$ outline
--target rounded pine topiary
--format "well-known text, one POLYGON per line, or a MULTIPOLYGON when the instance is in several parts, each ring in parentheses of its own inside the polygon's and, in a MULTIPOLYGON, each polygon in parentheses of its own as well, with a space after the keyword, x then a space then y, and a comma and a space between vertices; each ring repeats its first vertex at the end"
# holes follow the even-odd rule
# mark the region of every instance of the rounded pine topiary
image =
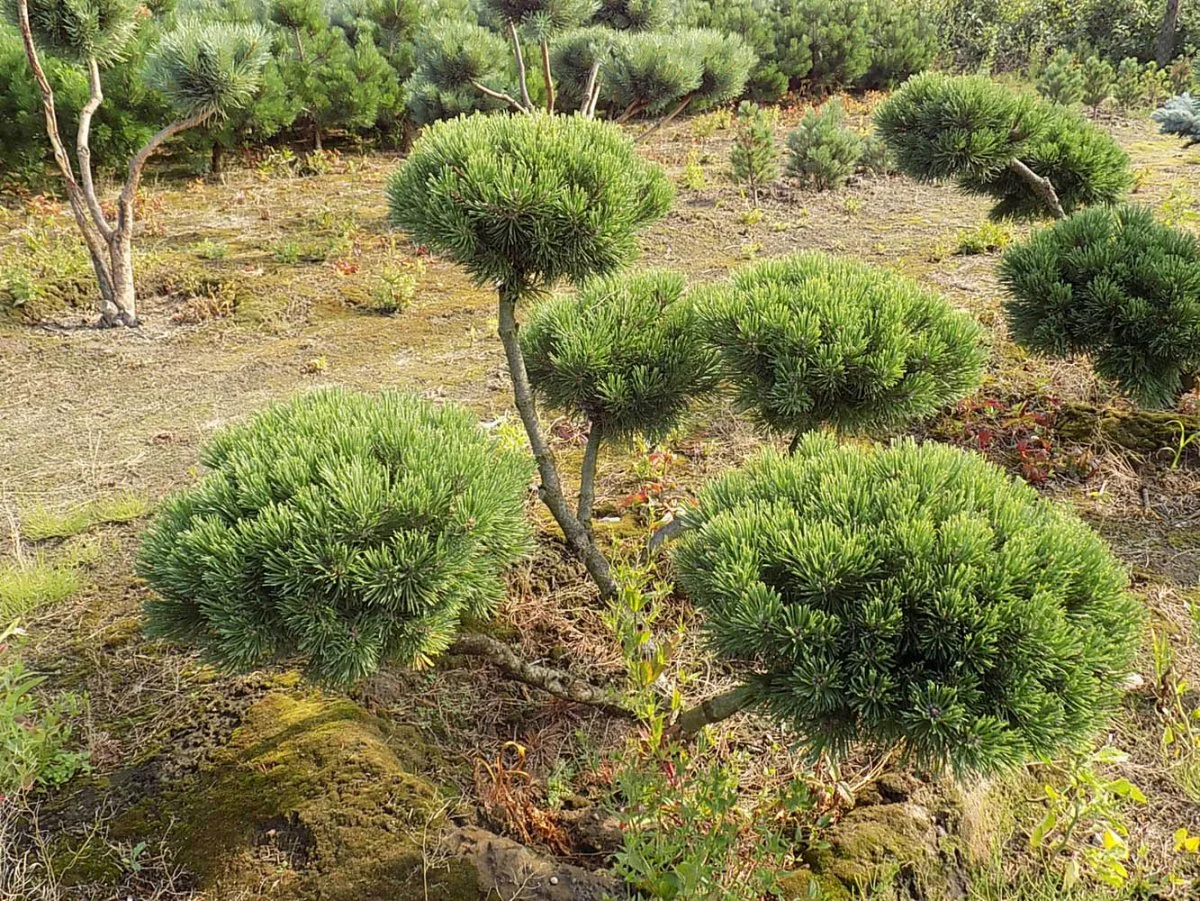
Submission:
POLYGON ((494 91, 508 91, 512 86, 508 69, 510 57, 509 47, 499 35, 473 23, 449 20, 422 28, 413 44, 414 70, 404 85, 408 112, 416 124, 425 124, 478 111, 497 110, 507 106, 504 102, 482 92, 477 85, 483 85, 494 91))
POLYGON ((904 173, 924 181, 951 178, 965 191, 990 195, 997 200, 992 217, 1051 215, 1060 218, 1083 205, 1115 202, 1132 182, 1127 156, 1110 136, 1093 126, 1077 114, 1014 91, 983 76, 953 76, 931 72, 913 78, 876 110, 876 125, 904 173))
POLYGON ((699 54, 706 49, 674 33, 648 32, 628 32, 619 34, 611 61, 604 71, 604 95, 620 112, 617 122, 644 112, 655 114, 665 113, 682 98, 700 89, 706 78, 708 61, 699 54))
POLYGON ((1200 242, 1187 232, 1157 223, 1147 207, 1128 206, 1088 208, 1033 234, 1029 239, 1008 249, 1002 260, 999 274, 1010 295, 1004 308, 1013 338, 1027 349, 1050 356, 1089 353, 1097 373, 1116 382, 1122 391, 1147 406, 1170 407, 1200 372, 1200 242))
POLYGON ((671 185, 659 168, 639 157, 631 140, 613 125, 577 116, 532 115, 478 115, 437 123, 426 130, 387 187, 391 222, 408 230, 414 239, 460 263, 479 284, 496 284, 519 295, 547 287, 564 278, 577 283, 618 269, 636 256, 636 231, 665 214, 672 197, 671 185))
MULTIPOLYGON (((1095 126, 1079 115, 1066 110, 1056 109, 1049 113, 1042 133, 1026 145, 1020 158, 1034 172, 1050 181, 1065 212, 1070 213, 1086 206, 1116 203, 1133 184, 1128 155, 1107 132, 1095 126)), ((1045 216, 1044 201, 1028 182, 1010 168, 1004 168, 989 176, 964 176, 959 179, 959 186, 971 192, 989 195, 997 201, 989 216, 995 219, 1007 218, 1030 219, 1045 216)))
POLYGON ((504 592, 503 570, 526 550, 529 535, 523 512, 533 465, 523 453, 501 449, 484 435, 469 412, 456 406, 437 407, 414 396, 394 392, 374 396, 331 389, 303 395, 216 434, 200 455, 209 471, 198 484, 168 499, 143 537, 136 569, 159 595, 146 606, 149 633, 198 645, 219 665, 240 671, 299 655, 313 680, 346 686, 372 674, 385 662, 425 666, 455 639, 461 616, 486 616, 504 592))
POLYGON ((969 315, 954 310, 942 296, 889 271, 813 251, 752 264, 735 271, 727 284, 713 289, 702 307, 709 338, 720 351, 727 376, 735 388, 739 405, 772 431, 800 433, 824 424, 851 431, 890 427, 930 414, 970 392, 979 381, 985 357, 981 329, 969 315))
POLYGON ((704 487, 673 552, 681 586, 704 612, 704 629, 715 651, 742 672, 750 701, 796 729, 813 752, 841 756, 856 742, 881 750, 898 747, 909 761, 923 767, 951 766, 958 774, 994 772, 1084 742, 1114 706, 1137 644, 1141 608, 1127 592, 1125 570, 1088 526, 976 455, 943 446, 906 441, 883 450, 839 445, 828 435, 807 435, 790 458, 768 451, 704 487))
POLYGON ((532 387, 549 407, 583 415, 608 439, 619 439, 637 433, 661 434, 674 425, 694 398, 716 387, 716 354, 705 338, 695 307, 685 293, 684 275, 664 270, 623 273, 588 282, 573 295, 546 300, 533 307, 519 335, 532 387))
POLYGON ((932 72, 914 76, 877 108, 875 115, 877 130, 888 144, 901 171, 921 181, 991 176, 1021 153, 1025 143, 1043 132, 1050 109, 1031 96, 1017 93, 985 76, 955 76, 932 72))

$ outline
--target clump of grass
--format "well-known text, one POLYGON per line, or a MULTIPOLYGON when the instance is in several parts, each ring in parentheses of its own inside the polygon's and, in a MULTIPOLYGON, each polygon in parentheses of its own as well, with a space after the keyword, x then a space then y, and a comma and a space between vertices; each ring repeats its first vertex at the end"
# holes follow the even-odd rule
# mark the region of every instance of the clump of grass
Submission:
POLYGON ((680 178, 680 183, 683 187, 693 190, 697 190, 706 186, 707 182, 706 176, 700 162, 700 156, 697 150, 693 150, 688 153, 683 172, 680 178))
POLYGON ((1011 229, 1003 224, 990 221, 985 221, 976 227, 959 230, 956 236, 956 245, 955 254, 960 255, 977 255, 987 253, 996 253, 1005 249, 1011 242, 1013 237, 1011 229))
POLYGON ((41 607, 60 602, 74 594, 82 585, 83 579, 78 569, 52 564, 39 554, 33 558, 13 563, 0 564, 0 621, 9 621, 41 607))
POLYGON ((193 247, 193 252, 203 259, 216 261, 225 259, 229 256, 230 248, 225 242, 218 241, 214 241, 206 239, 197 243, 193 247))
POLYGON ((420 277, 424 270, 423 264, 418 260, 410 263, 386 265, 377 275, 371 290, 370 309, 378 314, 389 315, 407 309, 415 299, 420 277))
POLYGON ((123 492, 89 501, 84 504, 64 510, 53 510, 43 507, 35 507, 21 515, 21 535, 29 541, 39 541, 52 538, 67 538, 78 534, 100 524, 129 522, 139 518, 149 512, 151 506, 147 500, 131 492, 123 492))
POLYGON ((346 236, 340 235, 329 238, 316 238, 305 241, 298 241, 287 239, 279 242, 273 247, 272 256, 276 262, 287 264, 308 263, 322 263, 350 253, 353 249, 353 240, 346 236))

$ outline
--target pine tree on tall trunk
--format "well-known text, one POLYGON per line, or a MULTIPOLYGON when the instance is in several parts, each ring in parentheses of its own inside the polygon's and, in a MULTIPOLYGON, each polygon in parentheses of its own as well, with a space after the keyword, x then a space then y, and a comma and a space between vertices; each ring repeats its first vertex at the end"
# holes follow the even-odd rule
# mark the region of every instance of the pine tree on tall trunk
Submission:
POLYGON ((129 0, 103 0, 86 6, 66 0, 15 0, 15 22, 41 96, 47 134, 72 212, 89 252, 97 278, 101 327, 138 325, 133 259, 136 196, 147 161, 167 140, 247 101, 254 93, 268 51, 264 33, 244 26, 212 25, 186 27, 166 35, 152 54, 150 74, 177 110, 178 117, 155 134, 130 160, 126 177, 117 197, 115 216, 105 209, 96 189, 91 159, 90 133, 92 117, 104 101, 100 67, 122 60, 122 51, 136 30, 141 7, 129 0), (39 47, 84 66, 88 77, 89 99, 80 112, 73 163, 58 129, 54 93, 41 62, 39 47), (222 71, 212 71, 213 60, 224 61, 222 71))

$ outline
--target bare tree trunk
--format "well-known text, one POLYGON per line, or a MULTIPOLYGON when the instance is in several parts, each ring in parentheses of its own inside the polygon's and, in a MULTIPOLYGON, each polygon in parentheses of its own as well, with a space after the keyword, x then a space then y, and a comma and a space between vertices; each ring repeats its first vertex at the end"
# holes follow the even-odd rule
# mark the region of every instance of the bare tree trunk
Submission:
POLYGON ((589 118, 594 117, 595 101, 594 95, 598 95, 599 91, 598 78, 601 62, 598 58, 591 67, 583 94, 583 98, 580 111, 585 116, 589 118))
POLYGON ((1008 163, 1008 168, 1020 177, 1034 192, 1035 192, 1056 219, 1065 219, 1066 215, 1055 190, 1049 179, 1037 175, 1020 159, 1014 158, 1008 163))
POLYGON ((135 224, 136 198, 146 163, 165 141, 177 134, 202 123, 210 117, 211 113, 201 112, 169 124, 153 136, 130 161, 126 180, 117 201, 117 222, 108 240, 108 245, 113 292, 111 300, 117 311, 115 316, 102 316, 101 325, 123 324, 132 327, 138 324, 136 312, 136 295, 134 285, 132 245, 135 224))
POLYGON ((682 712, 674 725, 674 731, 684 737, 693 735, 701 730, 704 726, 720 722, 747 707, 755 700, 755 693, 752 687, 745 685, 740 685, 722 694, 707 700, 694 707, 682 712))
POLYGON ((618 589, 608 561, 591 539, 586 528, 569 508, 550 449, 542 435, 532 391, 519 342, 515 307, 520 296, 520 290, 509 285, 500 285, 499 290, 499 336, 504 347, 514 392, 514 399, 530 442, 541 480, 540 496, 562 530, 568 546, 583 563, 604 598, 612 597, 618 589))
POLYGON ((90 126, 93 115, 103 101, 103 95, 98 64, 95 59, 89 59, 88 64, 89 86, 90 96, 80 112, 77 132, 76 151, 84 195, 97 228, 107 241, 111 236, 111 226, 108 222, 97 197, 94 185, 90 151, 90 126))
POLYGON ((109 222, 95 190, 90 153, 90 125, 95 112, 103 101, 98 62, 93 58, 86 61, 90 97, 81 110, 76 139, 76 150, 80 171, 80 181, 76 180, 73 167, 58 129, 53 91, 43 68, 33 39, 27 0, 17 0, 18 25, 28 61, 40 91, 47 133, 73 214, 89 252, 99 287, 101 326, 137 325, 132 253, 136 193, 147 161, 163 142, 179 132, 203 123, 211 114, 202 113, 171 123, 156 134, 130 161, 128 175, 118 198, 116 223, 109 222))
POLYGON ((592 93, 589 105, 586 114, 589 119, 594 119, 601 92, 601 83, 598 77, 592 89, 592 93))
MULTIPOLYGON (((99 225, 92 220, 92 207, 75 177, 73 167, 58 130, 54 95, 41 63, 33 39, 29 18, 27 0, 17 0, 18 24, 28 61, 40 91, 47 134, 72 212, 88 250, 97 279, 100 295, 101 318, 108 318, 119 313, 113 301, 114 293, 107 242, 108 236, 99 230, 99 225)), ((90 114, 84 120, 90 124, 90 114)))
POLYGON ((621 124, 627 121, 633 116, 641 112, 645 107, 645 103, 641 101, 632 101, 626 108, 615 120, 616 124, 621 124))
POLYGON ((1167 0, 1163 18, 1156 46, 1156 60, 1159 66, 1164 68, 1170 63, 1174 52, 1176 32, 1179 20, 1181 0, 1167 0))
POLYGON ((506 644, 486 635, 471 633, 459 635, 449 649, 450 653, 479 657, 496 666, 508 675, 522 682, 539 688, 556 697, 575 702, 597 707, 610 714, 628 718, 634 717, 634 713, 614 701, 608 691, 576 678, 568 673, 524 660, 511 650, 506 644))
POLYGON ((694 92, 686 94, 677 105, 665 116, 660 119, 641 133, 634 140, 639 143, 656 132, 662 127, 670 122, 684 111, 690 103, 694 96, 694 92))
POLYGON ((528 90, 527 79, 527 72, 523 56, 520 40, 515 22, 509 21, 509 31, 517 65, 521 102, 524 108, 531 111, 533 107, 528 90))
POLYGON ((553 115, 555 108, 555 91, 551 69, 548 41, 542 40, 540 45, 543 76, 546 88, 547 96, 547 112, 553 115))
POLYGON ((223 175, 224 168, 223 163, 224 157, 223 148, 219 140, 214 140, 210 152, 210 174, 219 177, 223 175))
POLYGON ((490 88, 475 80, 471 80, 471 84, 477 89, 486 95, 505 102, 509 104, 518 111, 525 113, 532 111, 523 106, 520 101, 505 92, 497 91, 490 88))
POLYGON ((581 481, 577 517, 588 534, 592 535, 592 522, 595 494, 595 484, 598 455, 602 440, 602 429, 598 422, 592 421, 581 468, 581 481))

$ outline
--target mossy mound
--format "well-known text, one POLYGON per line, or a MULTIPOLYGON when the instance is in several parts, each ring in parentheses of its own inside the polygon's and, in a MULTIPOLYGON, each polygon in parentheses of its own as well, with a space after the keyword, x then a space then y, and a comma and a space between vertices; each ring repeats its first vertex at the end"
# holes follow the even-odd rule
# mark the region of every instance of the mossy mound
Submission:
MULTIPOLYGON (((938 809, 955 806, 954 800, 901 776, 887 776, 861 793, 858 806, 847 812, 825 837, 822 843, 803 854, 805 865, 788 876, 784 884, 786 897, 798 899, 820 898, 824 901, 848 901, 862 897, 921 899, 929 901, 960 897, 961 875, 941 844, 936 816, 926 804, 913 797, 929 795, 928 801, 936 802, 938 809)), ((958 818, 951 809, 943 814, 958 818)))
POLYGON ((431 782, 413 772, 421 766, 425 750, 410 732, 386 737, 383 725, 352 702, 316 694, 300 698, 273 692, 252 706, 226 746, 217 749, 196 777, 177 789, 146 800, 115 822, 114 837, 130 841, 150 840, 168 830, 180 864, 196 875, 201 887, 220 897, 242 896, 331 901, 382 901, 408 897, 453 901, 480 897, 476 872, 467 862, 433 860, 444 826, 445 800, 431 782), (257 892, 268 872, 275 887, 266 895, 257 892))
POLYGON ((921 869, 925 861, 936 854, 936 835, 933 822, 927 811, 919 805, 903 802, 855 808, 847 814, 830 833, 827 846, 806 854, 805 860, 812 870, 824 877, 830 877, 846 889, 845 897, 854 897, 856 892, 871 889, 901 876, 905 870, 921 869))
POLYGON ((1055 430, 1062 439, 1080 444, 1111 443, 1133 452, 1142 454, 1169 453, 1179 446, 1181 440, 1200 431, 1200 415, 1137 409, 1106 408, 1101 410, 1089 404, 1073 403, 1065 405, 1056 417, 1055 430))

